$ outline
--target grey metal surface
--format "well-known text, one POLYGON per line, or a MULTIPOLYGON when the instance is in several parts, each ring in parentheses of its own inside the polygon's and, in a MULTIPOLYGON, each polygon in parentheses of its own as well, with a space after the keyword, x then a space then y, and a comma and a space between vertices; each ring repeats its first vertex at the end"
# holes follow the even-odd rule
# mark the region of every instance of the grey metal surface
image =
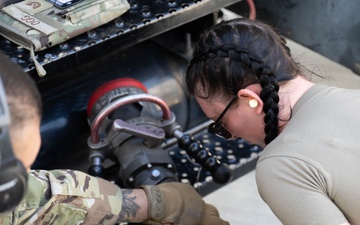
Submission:
POLYGON ((269 20, 289 38, 329 58, 347 67, 360 74, 360 18, 358 15, 360 7, 360 1, 356 0, 339 1, 337 0, 279 0, 275 1, 263 0, 256 0, 255 3, 258 10, 259 18, 269 20))

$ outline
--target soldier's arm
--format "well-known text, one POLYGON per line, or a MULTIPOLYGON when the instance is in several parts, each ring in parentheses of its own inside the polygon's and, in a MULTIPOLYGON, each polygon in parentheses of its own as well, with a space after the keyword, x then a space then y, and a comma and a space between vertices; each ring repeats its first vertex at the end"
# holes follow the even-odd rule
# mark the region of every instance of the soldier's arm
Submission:
POLYGON ((140 189, 122 189, 122 205, 119 218, 119 222, 142 222, 148 219, 148 202, 147 197, 144 190, 140 189))
POLYGON ((123 222, 130 222, 134 223, 143 222, 147 224, 161 224, 165 225, 176 224, 185 224, 190 225, 194 224, 211 225, 228 225, 228 223, 219 218, 219 214, 215 207, 205 203, 202 198, 191 185, 176 182, 160 184, 156 186, 142 186, 138 189, 125 189, 121 190, 117 185, 103 179, 94 177, 82 172, 70 170, 55 170, 51 171, 40 170, 36 171, 30 171, 27 192, 24 198, 14 211, 5 215, 0 215, 0 224, 50 224, 54 225, 73 224, 113 224, 123 222))
POLYGON ((115 224, 121 221, 138 222, 147 220, 147 209, 148 205, 146 196, 143 190, 139 189, 129 190, 122 190, 116 185, 103 179, 90 176, 82 172, 70 170, 54 170, 52 171, 38 170, 32 171, 29 175, 27 193, 16 209, 11 213, 0 216, 0 224, 51 224, 55 225, 62 224, 78 224, 83 223, 88 224, 115 224))

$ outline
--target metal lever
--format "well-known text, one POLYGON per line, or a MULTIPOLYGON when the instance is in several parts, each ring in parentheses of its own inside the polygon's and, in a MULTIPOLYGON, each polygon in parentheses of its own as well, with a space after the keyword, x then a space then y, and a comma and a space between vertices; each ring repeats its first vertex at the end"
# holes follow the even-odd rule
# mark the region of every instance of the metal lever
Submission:
POLYGON ((116 119, 113 123, 113 129, 118 132, 122 132, 122 131, 135 136, 143 138, 146 140, 146 144, 150 147, 156 146, 160 144, 164 139, 165 137, 165 133, 163 129, 152 126, 144 126, 132 124, 119 119, 116 119))

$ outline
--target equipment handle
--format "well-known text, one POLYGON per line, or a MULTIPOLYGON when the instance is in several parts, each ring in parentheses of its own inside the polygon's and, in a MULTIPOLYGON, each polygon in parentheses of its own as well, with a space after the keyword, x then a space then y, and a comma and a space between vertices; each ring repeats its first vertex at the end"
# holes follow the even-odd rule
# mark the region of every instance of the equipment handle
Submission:
POLYGON ((217 159, 207 150, 205 149, 199 141, 194 140, 190 134, 185 134, 178 139, 178 143, 179 147, 185 150, 187 154, 194 158, 197 163, 199 163, 206 169, 210 172, 215 182, 220 184, 224 184, 230 181, 233 177, 231 169, 229 168, 227 164, 223 164, 217 159))

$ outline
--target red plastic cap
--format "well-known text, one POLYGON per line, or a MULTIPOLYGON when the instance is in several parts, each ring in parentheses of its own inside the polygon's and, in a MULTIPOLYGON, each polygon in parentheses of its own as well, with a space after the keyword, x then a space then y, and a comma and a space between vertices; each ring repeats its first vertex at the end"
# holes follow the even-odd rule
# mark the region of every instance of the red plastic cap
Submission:
POLYGON ((135 79, 131 78, 120 78, 108 82, 104 84, 97 88, 91 96, 88 103, 87 110, 87 115, 89 116, 94 105, 102 96, 111 91, 118 88, 125 87, 134 87, 138 88, 142 90, 146 93, 148 92, 147 88, 139 81, 135 79))

